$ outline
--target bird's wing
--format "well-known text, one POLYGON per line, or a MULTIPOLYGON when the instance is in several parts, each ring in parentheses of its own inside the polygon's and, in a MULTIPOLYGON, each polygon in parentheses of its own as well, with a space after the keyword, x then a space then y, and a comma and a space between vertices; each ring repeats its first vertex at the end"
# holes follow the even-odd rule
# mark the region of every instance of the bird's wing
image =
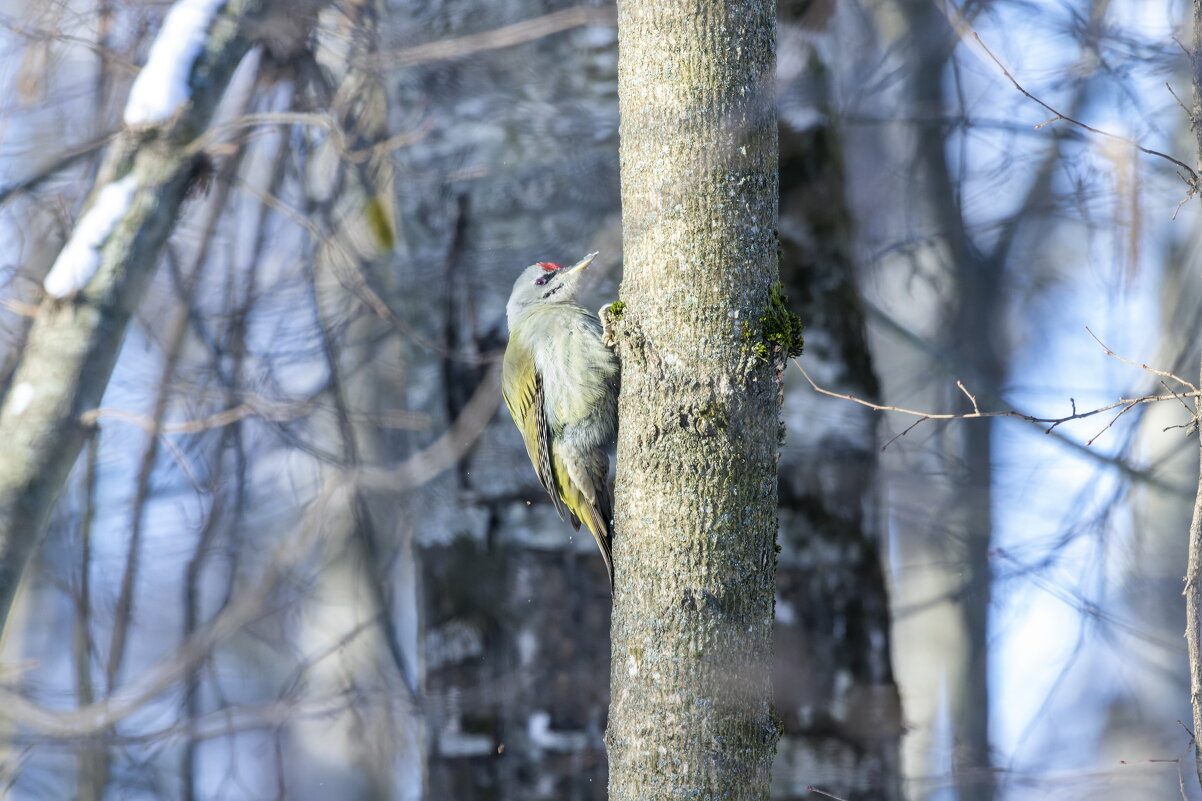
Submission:
POLYGON ((532 351, 519 338, 511 337, 504 356, 502 382, 504 399, 512 417, 521 433, 530 459, 560 518, 564 519, 567 512, 557 486, 553 469, 552 439, 546 416, 544 393, 541 377, 535 367, 532 351))

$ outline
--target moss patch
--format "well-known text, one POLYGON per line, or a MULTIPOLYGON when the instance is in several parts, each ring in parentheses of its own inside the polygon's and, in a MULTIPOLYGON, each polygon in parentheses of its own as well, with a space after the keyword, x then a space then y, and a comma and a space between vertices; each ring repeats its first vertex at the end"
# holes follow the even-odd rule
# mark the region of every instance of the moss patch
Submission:
POLYGON ((788 301, 783 292, 783 285, 778 281, 771 286, 768 306, 760 317, 761 333, 764 340, 771 345, 780 346, 782 353, 792 358, 802 354, 804 346, 804 326, 799 316, 788 309, 788 301))
POLYGON ((610 319, 616 322, 616 321, 620 319, 625 307, 625 303, 619 300, 620 301, 615 301, 609 305, 608 310, 610 315, 610 319))
POLYGON ((756 356, 764 361, 770 361, 778 348, 782 356, 796 357, 802 354, 804 345, 804 326, 799 316, 788 309, 788 298, 784 295, 782 285, 778 280, 770 289, 769 302, 759 318, 759 332, 755 331, 751 324, 744 322, 743 333, 750 349, 756 356))

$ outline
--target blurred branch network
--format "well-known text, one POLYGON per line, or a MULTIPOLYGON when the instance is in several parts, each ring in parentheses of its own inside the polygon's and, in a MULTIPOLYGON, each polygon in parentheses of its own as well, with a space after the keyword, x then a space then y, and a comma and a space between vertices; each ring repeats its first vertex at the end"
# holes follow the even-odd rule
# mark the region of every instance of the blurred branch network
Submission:
MULTIPOLYGON (((613 299, 620 261, 616 10, 538 0, 344 0, 335 3, 181 0, 214 26, 200 44, 219 80, 161 118, 126 125, 127 100, 173 4, 104 0, 0 7, 0 222, 9 254, 0 271, 0 467, 31 443, 29 419, 58 450, 30 475, 39 492, 0 494, 0 505, 36 521, 13 534, 31 556, 19 587, 12 569, 0 581, 13 602, 0 647, 0 793, 16 798, 399 798, 591 801, 604 797, 609 622, 605 578, 589 540, 572 539, 546 502, 510 422, 496 417, 505 299, 519 266, 599 250, 594 306, 613 299), (29 365, 64 372, 71 361, 78 391, 54 391, 29 365), (82 228, 84 259, 46 279, 82 228), (88 324, 94 348, 45 334, 88 324)), ((1180 585, 1197 455, 1177 433, 1202 339, 1198 208, 1180 201, 1179 172, 1195 192, 1187 119, 1163 83, 1184 85, 1183 4, 1127 0, 936 2, 929 0, 780 1, 778 31, 782 280, 807 324, 806 368, 821 397, 790 370, 783 414, 775 683, 782 728, 772 798, 929 799, 1176 797, 1189 703, 1180 585), (1081 336, 1086 325, 1117 352, 1164 369, 1131 389, 1132 370, 1081 336), (1076 420, 1117 400, 1121 421, 1088 448, 1099 424, 1076 420), (973 29, 996 51, 1003 76, 970 40, 973 29), (1058 120, 1035 130, 1032 97, 1058 120), (914 428, 914 420, 981 418, 914 428)))

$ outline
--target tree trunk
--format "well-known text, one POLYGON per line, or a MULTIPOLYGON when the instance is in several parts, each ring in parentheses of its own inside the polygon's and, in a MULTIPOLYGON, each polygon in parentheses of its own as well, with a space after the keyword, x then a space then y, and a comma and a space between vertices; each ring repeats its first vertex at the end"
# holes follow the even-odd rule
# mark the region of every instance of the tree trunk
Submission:
MULTIPOLYGON (((1185 634, 1187 642, 1190 670, 1190 695, 1194 737, 1195 767, 1198 780, 1202 785, 1202 748, 1195 742, 1202 727, 1202 473, 1201 471, 1189 536, 1187 572, 1185 576, 1185 588, 1187 625, 1185 634)), ((1192 124, 1197 140, 1197 163, 1202 171, 1202 0, 1193 0, 1194 41, 1191 59, 1193 90, 1192 124)), ((1202 442, 1202 398, 1195 403, 1195 424, 1202 442)))
POLYGON ((763 321, 774 317, 773 286, 777 279, 777 137, 771 88, 775 61, 775 6, 764 0, 721 0, 698 9, 661 0, 640 0, 619 6, 619 88, 624 250, 623 304, 612 327, 623 366, 616 486, 615 591, 612 622, 611 707, 607 737, 612 801, 682 798, 764 799, 768 796, 769 770, 780 726, 770 710, 770 661, 775 559, 781 352, 764 341, 763 321))

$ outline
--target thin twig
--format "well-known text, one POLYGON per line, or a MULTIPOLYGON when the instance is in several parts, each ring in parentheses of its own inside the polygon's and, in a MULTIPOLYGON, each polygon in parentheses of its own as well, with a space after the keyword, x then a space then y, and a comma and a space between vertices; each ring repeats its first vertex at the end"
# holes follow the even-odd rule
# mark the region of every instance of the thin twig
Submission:
POLYGON ((316 402, 313 397, 298 401, 286 403, 272 403, 266 402, 244 403, 232 408, 198 419, 174 422, 160 422, 146 415, 116 408, 101 407, 84 412, 80 417, 80 422, 86 426, 94 425, 102 418, 114 418, 137 425, 149 434, 195 434, 232 424, 253 417, 273 422, 282 422, 305 416, 315 408, 316 402))
POLYGON ((895 412, 920 418, 919 423, 928 420, 951 420, 1008 417, 1018 418, 1033 423, 1050 424, 1044 433, 1049 433, 1058 426, 1069 421, 1091 417, 1117 408, 1187 397, 1198 397, 1202 394, 1197 391, 1164 395, 1147 395, 1134 398, 1122 398, 1112 403, 1083 412, 1078 412, 1074 401, 1072 414, 1056 418, 1040 417, 1013 410, 993 411, 981 411, 977 409, 972 412, 954 413, 935 413, 876 403, 852 395, 834 392, 817 385, 797 360, 792 360, 812 388, 821 394, 853 402, 877 411, 895 412))
MULTIPOLYGON (((1177 771, 1179 783, 1179 790, 1183 801, 1188 801, 1182 765, 1185 757, 1195 745, 1193 734, 1189 729, 1180 719, 1176 722, 1190 735, 1190 739, 1185 748, 1176 759, 1150 759, 1142 761, 1148 764, 1175 764, 1177 771)), ((1124 760, 1119 760, 1119 764, 1135 764, 1124 760)))
POLYGON ((1163 379, 1160 383, 1165 389, 1177 397, 1187 412, 1192 416, 1194 412, 1189 406, 1185 399, 1173 390, 1163 379))
POLYGON ((1169 92, 1190 119, 1192 124, 1193 113, 1183 102, 1175 92, 1167 80, 1164 85, 1169 92))
POLYGON ((1167 378, 1171 378, 1184 386, 1189 387, 1195 395, 1198 393, 1198 387, 1174 374, 1155 368, 1143 363, 1138 363, 1121 356, 1114 352, 1099 339, 1087 325, 1085 329, 1104 351, 1108 355, 1121 361, 1129 365, 1137 367, 1151 373, 1167 378))
POLYGON ((919 425, 927 420, 932 419, 928 416, 923 416, 886 442, 882 447, 882 451, 886 450, 891 445, 897 440, 905 436, 919 425))
POLYGON ((807 792, 815 793, 833 799, 836 801, 846 801, 846 799, 815 787, 811 785, 806 788, 807 792))
POLYGON ((0 188, 0 206, 10 200, 32 190, 52 176, 70 167, 83 158, 95 153, 108 144, 117 136, 117 132, 109 132, 86 142, 74 146, 60 153, 55 160, 44 166, 31 175, 0 188))
POLYGON ((1097 434, 1096 434, 1085 442, 1086 446, 1091 446, 1095 440, 1112 427, 1115 422, 1124 414, 1136 405, 1135 401, 1123 407, 1097 434))
POLYGON ((401 49, 381 52, 366 60, 367 67, 376 69, 409 67, 432 62, 463 57, 522 44, 577 27, 588 26, 615 26, 616 9, 613 5, 599 7, 582 5, 564 9, 481 33, 431 42, 401 49))
POLYGON ((1191 192, 1196 191, 1199 177, 1195 170, 1179 160, 1165 153, 1148 148, 1129 138, 1093 127, 1074 118, 1067 116, 1025 89, 986 45, 978 34, 974 32, 973 36, 991 59, 1002 71, 1005 76, 1020 93, 1037 103, 1055 116, 1054 118, 1034 127, 1040 128, 1052 122, 1063 120, 1098 135, 1125 143, 1146 154, 1159 157, 1172 163, 1189 174, 1190 178, 1185 181, 1191 188, 1191 192))
POLYGON ((972 405, 974 413, 981 413, 977 402, 977 398, 969 392, 961 380, 957 380, 956 383, 957 387, 961 390, 970 401, 972 405))

